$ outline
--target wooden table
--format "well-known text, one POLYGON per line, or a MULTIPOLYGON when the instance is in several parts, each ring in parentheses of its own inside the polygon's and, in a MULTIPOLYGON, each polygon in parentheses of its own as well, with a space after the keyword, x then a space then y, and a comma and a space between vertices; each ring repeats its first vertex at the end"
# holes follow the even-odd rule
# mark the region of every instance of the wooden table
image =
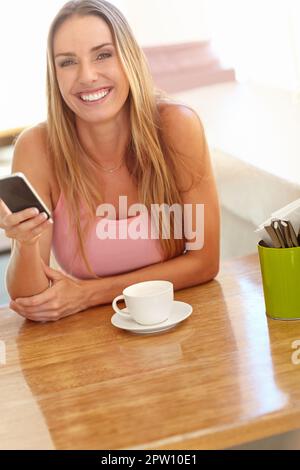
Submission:
POLYGON ((193 315, 175 329, 156 336, 137 336, 115 328, 109 323, 113 312, 110 306, 94 308, 55 323, 37 324, 26 321, 7 308, 0 312, 0 344, 6 345, 7 364, 0 366, 0 448, 89 449, 182 449, 223 448, 296 429, 300 422, 300 366, 292 363, 292 342, 300 338, 300 322, 280 322, 267 319, 265 315, 257 255, 227 263, 215 282, 175 293, 176 299, 192 303, 194 310, 193 315))

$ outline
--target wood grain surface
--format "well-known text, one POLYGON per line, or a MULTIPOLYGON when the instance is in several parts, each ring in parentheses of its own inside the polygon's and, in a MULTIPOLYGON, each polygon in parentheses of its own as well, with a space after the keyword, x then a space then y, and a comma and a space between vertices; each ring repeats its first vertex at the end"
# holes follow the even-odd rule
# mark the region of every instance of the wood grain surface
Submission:
POLYGON ((135 335, 113 327, 110 320, 113 313, 111 305, 94 308, 55 323, 37 324, 25 320, 6 307, 0 311, 0 345, 6 348, 6 364, 0 365, 0 449, 220 449, 299 428, 300 418, 300 366, 292 363, 292 343, 300 338, 300 322, 282 322, 266 319, 257 255, 226 263, 216 281, 175 293, 175 299, 190 303, 194 310, 192 316, 174 329, 164 333, 148 336, 135 335))

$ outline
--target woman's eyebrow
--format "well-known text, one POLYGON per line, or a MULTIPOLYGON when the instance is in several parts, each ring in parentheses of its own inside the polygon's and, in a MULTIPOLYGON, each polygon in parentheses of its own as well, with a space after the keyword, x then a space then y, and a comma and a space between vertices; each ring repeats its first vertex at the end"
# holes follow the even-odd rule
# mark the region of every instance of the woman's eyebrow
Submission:
MULTIPOLYGON (((111 43, 105 43, 94 47, 90 49, 90 53, 94 52, 101 49, 102 48, 106 46, 113 46, 113 44, 111 43)), ((75 53, 71 52, 65 52, 63 53, 59 53, 55 55, 55 58, 57 58, 61 56, 68 56, 75 57, 76 55, 75 53)))

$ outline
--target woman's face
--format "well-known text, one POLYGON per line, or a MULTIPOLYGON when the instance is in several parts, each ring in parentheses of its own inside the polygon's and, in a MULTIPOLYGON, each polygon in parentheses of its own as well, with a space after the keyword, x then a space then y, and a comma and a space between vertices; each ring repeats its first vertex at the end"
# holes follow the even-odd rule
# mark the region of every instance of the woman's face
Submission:
POLYGON ((110 30, 105 21, 95 16, 88 16, 82 17, 74 16, 63 23, 56 32, 53 43, 56 72, 60 90, 64 100, 71 110, 82 120, 92 123, 107 121, 115 117, 122 109, 127 99, 129 92, 129 83, 119 60, 110 30))

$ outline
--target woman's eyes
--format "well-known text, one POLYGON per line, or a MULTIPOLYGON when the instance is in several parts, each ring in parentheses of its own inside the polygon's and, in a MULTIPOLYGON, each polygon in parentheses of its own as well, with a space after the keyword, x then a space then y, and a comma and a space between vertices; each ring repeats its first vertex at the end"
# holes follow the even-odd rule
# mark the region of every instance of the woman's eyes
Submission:
MULTIPOLYGON (((64 61, 60 64, 60 67, 65 67, 69 65, 71 65, 75 62, 71 59, 68 59, 64 61)), ((97 56, 97 60, 100 57, 108 58, 112 56, 111 55, 110 53, 102 53, 97 56)))

